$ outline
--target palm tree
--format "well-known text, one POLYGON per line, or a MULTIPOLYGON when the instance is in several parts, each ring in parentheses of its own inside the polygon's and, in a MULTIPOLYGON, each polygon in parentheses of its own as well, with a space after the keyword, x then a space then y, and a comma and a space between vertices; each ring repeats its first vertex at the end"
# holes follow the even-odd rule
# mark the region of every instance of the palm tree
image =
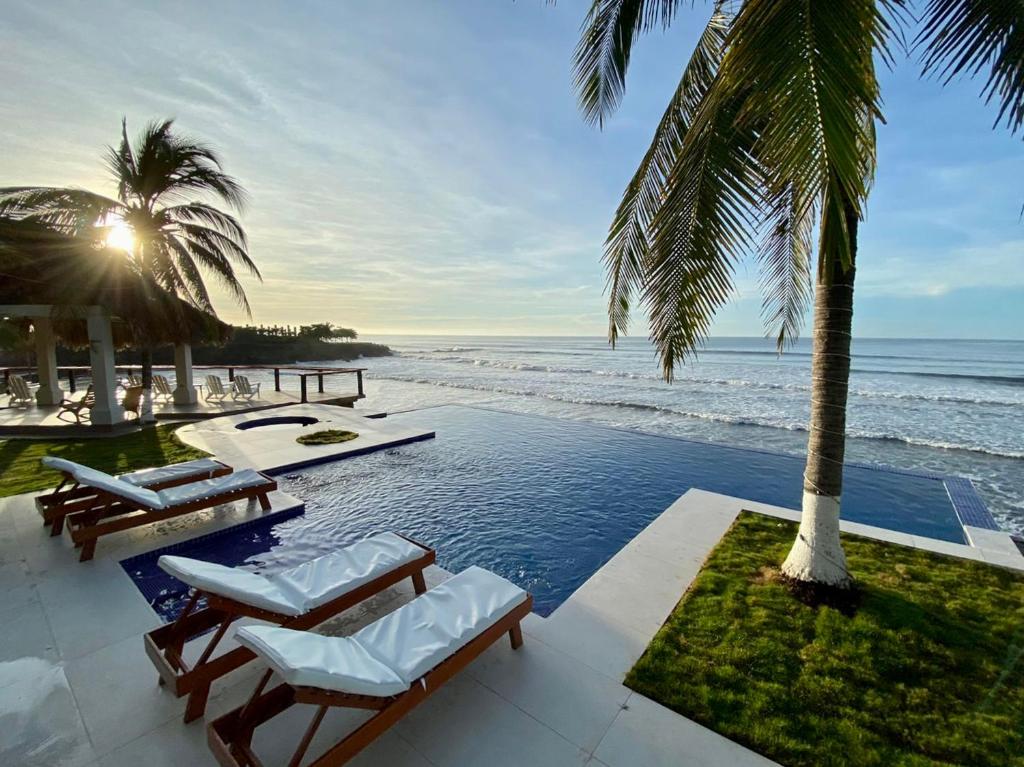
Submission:
MULTIPOLYGON (((76 237, 89 236, 102 243, 124 248, 138 273, 149 277, 165 290, 212 314, 216 314, 204 280, 204 271, 213 275, 244 310, 251 314, 244 290, 234 271, 237 263, 258 279, 259 271, 248 255, 245 231, 235 216, 198 197, 215 198, 237 212, 244 211, 246 193, 235 179, 224 173, 217 152, 196 140, 172 132, 173 120, 149 123, 132 146, 124 120, 120 145, 107 148, 106 165, 118 190, 115 198, 80 189, 48 187, 10 187, 0 189, 0 214, 38 223, 76 237)), ((147 420, 152 418, 152 346, 143 348, 144 415, 147 420)))
MULTIPOLYGON (((814 306, 811 411, 800 530, 782 570, 786 578, 817 591, 852 587, 839 535, 857 235, 874 174, 876 151, 875 125, 883 119, 875 64, 893 65, 892 44, 904 45, 915 18, 911 0, 718 0, 655 134, 616 211, 605 246, 611 343, 625 330, 634 302, 644 306, 666 379, 703 344, 715 313, 732 294, 734 269, 743 257, 753 256, 760 265, 764 320, 781 351, 795 339, 812 298, 814 306)), ((1015 132, 1024 121, 1024 3, 1007 0, 929 0, 920 11, 920 25, 911 45, 922 52, 923 72, 944 78, 988 72, 983 96, 1000 104, 999 119, 1015 132)), ((642 33, 673 23, 681 0, 594 0, 575 54, 574 73, 581 109, 588 121, 602 126, 622 98, 632 46, 642 33)))

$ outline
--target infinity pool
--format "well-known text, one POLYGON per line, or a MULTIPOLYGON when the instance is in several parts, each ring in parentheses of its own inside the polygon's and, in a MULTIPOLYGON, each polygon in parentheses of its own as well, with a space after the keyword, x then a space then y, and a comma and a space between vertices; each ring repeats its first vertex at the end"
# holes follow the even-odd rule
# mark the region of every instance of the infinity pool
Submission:
MULTIPOLYGON (((799 508, 803 458, 664 437, 568 421, 460 406, 446 406, 390 415, 387 421, 436 430, 435 439, 287 473, 278 478, 281 489, 306 501, 306 512, 286 518, 271 516, 171 547, 174 553, 272 572, 333 550, 377 531, 395 530, 437 547, 439 565, 456 572, 474 563, 493 570, 534 593, 536 611, 546 616, 681 494, 694 487, 791 508, 799 508)), ((851 465, 845 471, 843 518, 929 537, 964 543, 963 530, 943 478, 851 465)), ((185 587, 155 567, 162 549, 122 563, 156 610, 168 619, 177 613, 185 587)), ((956 495, 985 510, 965 480, 949 480, 958 483, 956 495)))

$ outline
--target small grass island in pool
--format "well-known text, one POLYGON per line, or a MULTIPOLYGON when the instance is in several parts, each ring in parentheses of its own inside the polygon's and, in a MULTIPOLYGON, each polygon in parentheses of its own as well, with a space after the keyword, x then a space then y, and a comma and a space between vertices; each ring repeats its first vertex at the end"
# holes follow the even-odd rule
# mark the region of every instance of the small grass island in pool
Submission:
MULTIPOLYGON (((798 507, 804 458, 660 436, 569 421, 463 406, 446 406, 392 414, 389 423, 434 429, 437 438, 282 474, 278 479, 281 489, 306 502, 304 514, 262 518, 172 547, 177 554, 273 572, 328 552, 376 532, 394 530, 436 547, 439 565, 457 573, 472 563, 494 571, 534 593, 536 612, 549 614, 632 538, 691 487, 785 507, 798 507)), ((843 502, 843 518, 963 544, 963 529, 944 478, 848 464, 843 502)), ((157 550, 124 562, 125 567, 161 615, 172 617, 181 603, 185 587, 156 568, 157 550)), ((956 491, 985 510, 965 479, 956 491)))
POLYGON ((358 438, 359 434, 351 431, 334 429, 319 431, 301 435, 295 439, 297 443, 305 445, 324 445, 344 443, 358 438))

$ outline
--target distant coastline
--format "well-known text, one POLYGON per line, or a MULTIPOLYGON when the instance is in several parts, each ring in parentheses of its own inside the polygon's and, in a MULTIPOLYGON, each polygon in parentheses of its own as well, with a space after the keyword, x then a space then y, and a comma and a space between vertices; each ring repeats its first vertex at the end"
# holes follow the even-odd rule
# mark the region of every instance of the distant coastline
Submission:
MULTIPOLYGON (((237 326, 232 328, 228 340, 220 345, 194 346, 192 350, 193 363, 200 365, 283 365, 308 362, 345 362, 363 358, 391 356, 392 352, 388 345, 357 340, 356 331, 326 323, 304 326, 237 326)), ((89 365, 89 353, 87 349, 57 348, 58 366, 89 365)), ((20 366, 33 364, 30 343, 22 350, 0 350, 0 365, 20 366)), ((153 349, 153 362, 157 365, 174 365, 173 347, 165 346, 153 349)), ((131 349, 118 352, 118 364, 132 365, 141 363, 141 350, 131 349)))

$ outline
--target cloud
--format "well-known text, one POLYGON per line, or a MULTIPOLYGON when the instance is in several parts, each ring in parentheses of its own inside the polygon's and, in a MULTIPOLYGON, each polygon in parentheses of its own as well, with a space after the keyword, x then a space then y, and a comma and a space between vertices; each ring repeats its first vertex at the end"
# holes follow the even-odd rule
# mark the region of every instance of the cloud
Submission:
POLYGON ((1024 238, 985 245, 974 245, 949 249, 919 249, 877 259, 868 267, 857 270, 857 294, 868 296, 943 296, 955 290, 974 288, 1009 288, 1024 287, 1024 238))

